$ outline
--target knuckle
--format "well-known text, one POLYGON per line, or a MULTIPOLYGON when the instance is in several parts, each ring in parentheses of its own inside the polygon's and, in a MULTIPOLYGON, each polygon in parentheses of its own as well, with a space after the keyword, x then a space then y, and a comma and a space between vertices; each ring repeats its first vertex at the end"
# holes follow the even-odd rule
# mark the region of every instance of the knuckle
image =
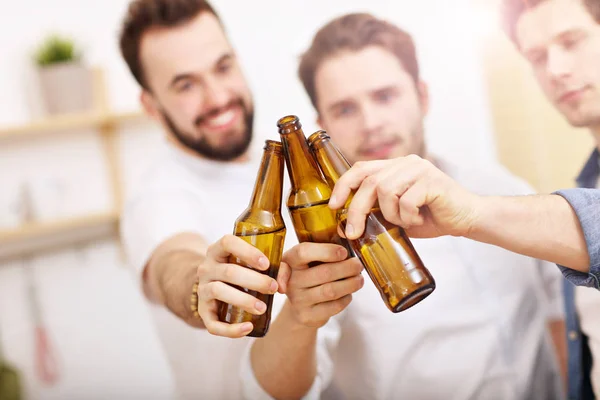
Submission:
POLYGON ((413 162, 419 162, 426 161, 419 156, 415 154, 408 154, 410 155, 406 156, 406 160, 413 162))
POLYGON ((413 199, 412 199, 407 196, 404 196, 399 199, 399 207, 404 210, 408 210, 412 208, 414 206, 414 202, 413 199))
POLYGON ((204 323, 207 330, 210 334, 216 335, 217 334, 217 330, 216 325, 213 321, 208 321, 204 323))
POLYGON ((221 239, 221 244, 223 248, 228 249, 232 247, 236 239, 236 238, 234 235, 230 234, 225 234, 221 239))
POLYGON ((375 175, 371 175, 364 179, 364 184, 370 187, 377 187, 379 183, 379 178, 375 175))
POLYGON ((356 208, 351 205, 347 212, 348 218, 348 219, 352 219, 363 218, 365 215, 365 213, 361 212, 362 211, 356 208))
POLYGON ((393 224, 398 224, 399 218, 399 203, 398 206, 393 208, 382 208, 381 211, 385 219, 393 224))
POLYGON ((331 282, 333 279, 333 270, 332 268, 328 266, 323 264, 318 272, 318 279, 323 282, 331 282))
POLYGON ((216 299, 219 291, 219 287, 218 282, 213 281, 205 285, 205 289, 206 297, 209 299, 216 299))
POLYGON ((358 258, 359 257, 356 257, 349 259, 351 267, 351 271, 357 273, 355 274, 359 274, 363 271, 364 267, 362 263, 358 258))
POLYGON ((249 311, 257 310, 256 309, 256 305, 257 299, 249 295, 245 296, 240 305, 242 307, 249 311))
MULTIPOLYGON (((216 248, 220 245, 220 241, 218 241, 211 244, 207 247, 207 253, 206 251, 207 256, 207 260, 209 259, 208 257, 213 254, 214 254, 216 248)), ((205 264, 204 262, 203 264, 205 264)))
POLYGON ((296 262, 302 262, 302 263, 306 261, 310 255, 310 244, 306 242, 302 243, 297 246, 297 252, 296 254, 297 258, 296 262))
POLYGON ((236 277, 237 267, 236 265, 232 264, 227 264, 223 266, 222 273, 223 279, 226 281, 231 281, 236 277))
POLYGON ((357 161, 357 162, 353 164, 353 168, 357 170, 361 171, 365 169, 366 163, 365 161, 357 161))
POLYGON ((421 159, 421 161, 422 165, 426 168, 435 168, 435 166, 430 160, 426 159, 421 159))
POLYGON ((207 273, 209 269, 208 267, 208 263, 206 260, 198 264, 197 271, 197 277, 200 278, 207 273))
POLYGON ((335 297, 335 290, 332 284, 328 283, 329 284, 322 285, 321 288, 321 292, 322 296, 326 299, 334 299, 335 297))
POLYGON ((386 184, 382 184, 378 186, 377 187, 377 193, 381 196, 391 196, 395 194, 394 187, 393 189, 392 185, 386 184))
POLYGON ((293 260, 293 253, 295 249, 293 247, 292 249, 285 251, 282 255, 281 261, 286 264, 289 265, 290 261, 289 261, 291 257, 293 260))

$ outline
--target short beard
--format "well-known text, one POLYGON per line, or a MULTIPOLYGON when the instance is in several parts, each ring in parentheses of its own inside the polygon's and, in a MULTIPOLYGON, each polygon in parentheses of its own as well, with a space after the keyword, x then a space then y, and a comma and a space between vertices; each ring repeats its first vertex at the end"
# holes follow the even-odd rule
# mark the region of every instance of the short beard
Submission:
MULTIPOLYGON (((203 135, 198 139, 192 139, 192 135, 187 134, 178 128, 171 117, 167 113, 164 109, 160 111, 170 131, 181 144, 203 157, 217 161, 231 161, 243 155, 249 148, 253 135, 253 127, 254 113, 252 107, 250 109, 242 104, 242 108, 244 112, 244 117, 245 127, 243 136, 241 140, 233 145, 219 148, 211 145, 203 135)), ((202 118, 197 118, 194 125, 198 126, 202 118)))

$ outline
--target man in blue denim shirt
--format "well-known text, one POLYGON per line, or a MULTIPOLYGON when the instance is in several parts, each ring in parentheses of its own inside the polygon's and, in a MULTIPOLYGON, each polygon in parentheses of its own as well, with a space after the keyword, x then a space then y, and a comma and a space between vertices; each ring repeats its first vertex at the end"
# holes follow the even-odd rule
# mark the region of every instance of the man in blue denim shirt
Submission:
MULTIPOLYGON (((589 344, 590 338, 581 330, 580 317, 591 305, 592 309, 584 316, 592 322, 596 322, 593 308, 600 303, 600 293, 586 293, 584 289, 577 289, 570 281, 565 281, 564 286, 568 348, 569 355, 568 370, 569 381, 568 392, 569 399, 594 399, 594 393, 590 377, 592 366, 592 355, 589 344), (576 299, 576 291, 581 291, 578 303, 582 309, 578 310, 576 299)), ((584 167, 577 180, 578 186, 584 188, 599 188, 600 170, 600 158, 598 150, 595 150, 584 167)), ((595 327, 600 330, 600 325, 595 327)))
MULTIPOLYGON (((569 399, 594 399, 592 386, 600 393, 600 364, 590 376, 592 353, 600 360, 600 301, 600 293, 573 286, 600 288, 600 204, 599 177, 598 151, 594 151, 578 179, 579 189, 561 190, 552 195, 517 198, 480 198, 465 191, 427 162, 414 157, 356 165, 338 184, 332 198, 332 207, 342 206, 350 188, 360 188, 352 203, 349 236, 355 237, 362 232, 365 214, 376 197, 389 221, 409 227, 411 236, 459 235, 498 245, 520 253, 549 260, 568 267, 560 267, 567 280, 565 284, 569 353, 569 399)), ((507 32, 519 50, 531 64, 537 80, 547 97, 573 126, 589 128, 600 148, 600 0, 503 0, 507 32)))
MULTIPOLYGON (((538 0, 527 3, 522 0, 504 0, 505 29, 523 56, 529 61, 538 82, 549 100, 573 126, 589 128, 600 149, 600 59, 600 2, 590 0, 538 0)), ((600 393, 600 366, 593 368, 592 359, 600 360, 600 315, 597 311, 600 307, 600 293, 586 288, 575 288, 573 284, 566 281, 564 286, 569 356, 568 369, 569 382, 567 395, 571 399, 594 399, 594 392, 600 393)), ((598 188, 600 171, 598 150, 595 150, 576 181, 581 188, 598 188)), ((569 193, 557 192, 576 205, 579 201, 577 197, 571 198, 569 193)), ((579 281, 583 278, 563 268, 564 273, 579 281)), ((587 283, 597 287, 598 281, 594 276, 582 277, 592 281, 587 283)), ((600 224, 596 219, 596 227, 600 224)))

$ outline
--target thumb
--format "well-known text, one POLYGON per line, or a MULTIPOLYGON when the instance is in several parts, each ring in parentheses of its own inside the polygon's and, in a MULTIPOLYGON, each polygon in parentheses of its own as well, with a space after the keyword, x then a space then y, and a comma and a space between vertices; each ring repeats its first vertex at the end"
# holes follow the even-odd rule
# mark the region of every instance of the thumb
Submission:
POLYGON ((278 289, 278 293, 285 294, 287 290, 287 286, 289 282, 291 275, 291 268, 286 262, 281 262, 280 265, 277 277, 278 289))

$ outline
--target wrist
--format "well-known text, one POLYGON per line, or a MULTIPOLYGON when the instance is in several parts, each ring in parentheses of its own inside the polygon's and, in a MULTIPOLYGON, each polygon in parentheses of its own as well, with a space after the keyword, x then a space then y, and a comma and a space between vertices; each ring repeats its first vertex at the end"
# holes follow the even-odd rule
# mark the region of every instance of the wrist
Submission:
POLYGON ((287 330, 291 333, 293 333, 296 335, 312 335, 316 336, 317 332, 319 328, 317 327, 307 325, 303 323, 299 317, 297 312, 294 307, 287 298, 279 317, 287 326, 287 330))
POLYGON ((469 239, 476 240, 486 236, 490 229, 490 222, 494 217, 496 197, 490 196, 483 196, 473 195, 469 206, 471 211, 465 231, 459 235, 469 239))
POLYGON ((196 306, 197 304, 197 290, 194 294, 194 286, 198 280, 197 277, 197 270, 199 262, 201 261, 197 255, 186 253, 173 253, 170 257, 168 256, 161 260, 163 265, 159 274, 157 277, 161 295, 164 300, 164 304, 167 309, 184 321, 190 325, 194 326, 198 325, 203 326, 201 319, 194 316, 193 303, 192 296, 196 296, 196 306))

